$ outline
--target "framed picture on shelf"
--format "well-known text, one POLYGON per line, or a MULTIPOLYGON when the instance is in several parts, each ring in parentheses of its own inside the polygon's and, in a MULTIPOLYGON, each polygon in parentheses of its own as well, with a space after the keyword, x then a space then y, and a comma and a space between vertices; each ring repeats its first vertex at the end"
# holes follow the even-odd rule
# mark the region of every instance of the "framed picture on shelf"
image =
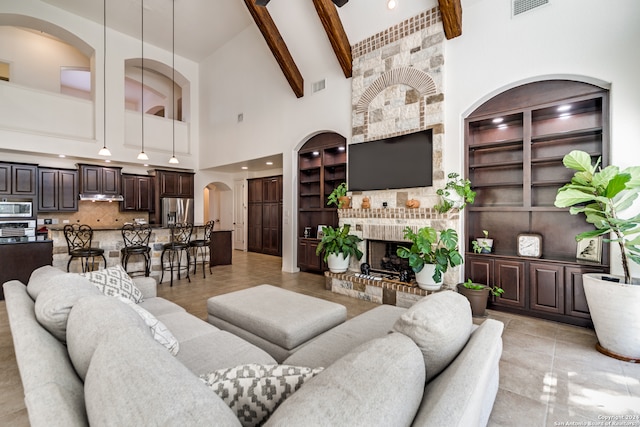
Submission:
POLYGON ((577 242, 577 249, 576 258, 579 260, 589 261, 594 262, 601 263, 602 249, 602 236, 597 237, 584 239, 577 242))
POLYGON ((322 239, 324 236, 323 228, 327 226, 325 225, 318 225, 317 230, 317 239, 322 239))

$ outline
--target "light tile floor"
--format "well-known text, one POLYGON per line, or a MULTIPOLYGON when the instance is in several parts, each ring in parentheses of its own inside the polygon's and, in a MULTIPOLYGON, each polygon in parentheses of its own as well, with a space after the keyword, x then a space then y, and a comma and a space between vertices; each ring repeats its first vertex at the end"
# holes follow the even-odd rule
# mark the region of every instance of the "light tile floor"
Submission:
MULTIPOLYGON (((594 347, 596 339, 592 330, 494 311, 489 311, 489 316, 505 323, 503 337, 504 348, 500 366, 500 387, 488 426, 516 426, 537 427, 577 425, 589 426, 620 425, 640 427, 640 364, 632 364, 612 359, 597 352, 594 347), (605 417, 619 417, 614 420, 605 417)), ((203 279, 201 273, 193 276, 190 284, 186 280, 174 281, 173 288, 166 283, 159 286, 159 295, 175 302, 199 318, 206 318, 206 299, 211 296, 266 283, 340 303, 347 307, 349 318, 373 308, 376 304, 353 299, 324 290, 324 276, 302 273, 282 273, 280 258, 257 254, 234 251, 232 266, 215 266, 212 274, 203 279)), ((29 426, 4 301, 0 301, 0 421, 0 426, 29 426)))

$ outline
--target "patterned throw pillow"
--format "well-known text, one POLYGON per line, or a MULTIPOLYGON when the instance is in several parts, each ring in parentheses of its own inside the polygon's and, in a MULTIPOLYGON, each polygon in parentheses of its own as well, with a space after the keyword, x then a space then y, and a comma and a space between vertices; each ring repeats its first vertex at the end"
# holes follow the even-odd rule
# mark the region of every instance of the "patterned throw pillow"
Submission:
POLYGON ((121 296, 129 299, 136 304, 143 301, 143 297, 142 293, 135 285, 133 281, 120 264, 115 265, 115 266, 100 270, 81 274, 83 276, 87 277, 91 283, 92 283, 106 295, 111 296, 121 296))
POLYGON ((262 425, 275 410, 285 399, 302 386, 304 382, 321 372, 323 368, 316 369, 286 365, 269 365, 248 364, 226 369, 222 369, 205 374, 200 377, 218 396, 224 400, 237 415, 239 420, 243 426, 248 427, 262 425))
POLYGON ((124 297, 118 297, 119 300, 128 305, 137 312, 139 316, 143 319, 145 323, 150 329, 154 339, 168 349, 173 356, 177 355, 179 351, 179 343, 175 337, 167 327, 151 313, 124 297))

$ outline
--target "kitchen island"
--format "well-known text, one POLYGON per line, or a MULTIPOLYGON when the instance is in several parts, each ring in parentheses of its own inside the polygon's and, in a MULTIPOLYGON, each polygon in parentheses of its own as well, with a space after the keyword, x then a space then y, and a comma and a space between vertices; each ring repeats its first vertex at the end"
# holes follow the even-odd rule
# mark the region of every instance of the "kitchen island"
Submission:
POLYGON ((3 290, 1 285, 7 281, 12 280, 18 280, 25 284, 28 283, 31 273, 36 269, 42 266, 52 264, 52 246, 53 242, 50 240, 35 240, 37 241, 0 243, 0 299, 4 300, 3 290))
MULTIPOLYGON (((114 266, 121 263, 121 249, 125 247, 120 226, 92 226, 93 234, 92 246, 104 249, 108 267, 114 266)), ((164 244, 169 242, 171 238, 171 229, 152 225, 152 231, 149 246, 151 250, 151 270, 150 275, 159 281, 162 273, 161 256, 164 244)), ((65 271, 69 258, 67 246, 63 230, 64 224, 48 225, 48 236, 53 242, 53 265, 65 271)), ((144 271, 144 258, 141 256, 133 257, 129 259, 127 271, 131 272, 144 271)), ((194 228, 191 239, 203 239, 203 225, 197 224, 194 228)), ((81 272, 80 262, 74 260, 70 266, 70 272, 81 272)), ((102 258, 95 258, 94 269, 102 268, 102 258)), ((220 250, 228 253, 229 264, 231 255, 231 246, 220 250)), ((169 282, 169 273, 165 270, 164 281, 169 282)), ((174 279, 177 279, 177 271, 174 271, 174 279)), ((180 277, 185 276, 184 271, 180 277)))

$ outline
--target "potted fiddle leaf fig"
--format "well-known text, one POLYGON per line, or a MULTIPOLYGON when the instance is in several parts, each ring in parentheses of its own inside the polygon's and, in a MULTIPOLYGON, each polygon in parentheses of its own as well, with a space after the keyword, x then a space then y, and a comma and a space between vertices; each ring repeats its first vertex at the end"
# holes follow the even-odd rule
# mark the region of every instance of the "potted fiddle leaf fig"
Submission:
POLYGON ((350 204, 350 200, 347 194, 347 186, 345 182, 340 183, 329 195, 327 201, 328 206, 334 204, 339 208, 337 209, 349 208, 350 204))
POLYGON ((438 189, 436 192, 441 198, 441 202, 433 207, 440 213, 444 213, 454 208, 461 210, 468 204, 472 204, 474 202, 476 194, 471 188, 471 184, 470 180, 462 178, 459 174, 454 172, 447 175, 448 180, 443 188, 438 189))
POLYGON ((498 297, 505 291, 503 289, 497 286, 489 286, 478 283, 474 283, 470 278, 466 281, 457 285, 458 292, 463 295, 469 300, 471 307, 473 316, 478 317, 486 317, 486 308, 489 294, 498 297))
POLYGON ((568 208, 572 215, 584 214, 587 222, 596 228, 576 235, 576 240, 588 239, 603 236, 605 242, 617 243, 620 253, 623 273, 622 277, 598 273, 587 273, 583 275, 583 284, 591 316, 599 342, 596 347, 602 353, 625 360, 640 362, 640 280, 631 277, 629 261, 640 264, 640 215, 636 214, 627 215, 623 213, 637 201, 640 190, 640 166, 634 166, 623 169, 612 165, 602 168, 599 159, 593 165, 591 155, 583 151, 575 150, 566 155, 563 160, 564 165, 575 172, 570 182, 558 190, 555 201, 555 207, 568 208))
POLYGON ((336 273, 346 272, 349 265, 350 257, 354 256, 359 260, 362 258, 363 254, 359 249, 357 244, 362 241, 357 235, 349 234, 351 225, 345 224, 344 226, 335 228, 330 226, 323 227, 323 236, 316 250, 316 255, 324 254, 323 259, 327 264, 331 272, 336 273))
POLYGON ((446 229, 439 232, 428 226, 419 229, 416 234, 409 226, 403 230, 405 239, 413 242, 410 248, 399 246, 396 252, 400 258, 408 259, 410 267, 416 274, 416 280, 420 288, 427 290, 439 290, 442 285, 444 273, 451 267, 455 267, 462 264, 463 259, 458 250, 458 235, 455 229, 446 229))

